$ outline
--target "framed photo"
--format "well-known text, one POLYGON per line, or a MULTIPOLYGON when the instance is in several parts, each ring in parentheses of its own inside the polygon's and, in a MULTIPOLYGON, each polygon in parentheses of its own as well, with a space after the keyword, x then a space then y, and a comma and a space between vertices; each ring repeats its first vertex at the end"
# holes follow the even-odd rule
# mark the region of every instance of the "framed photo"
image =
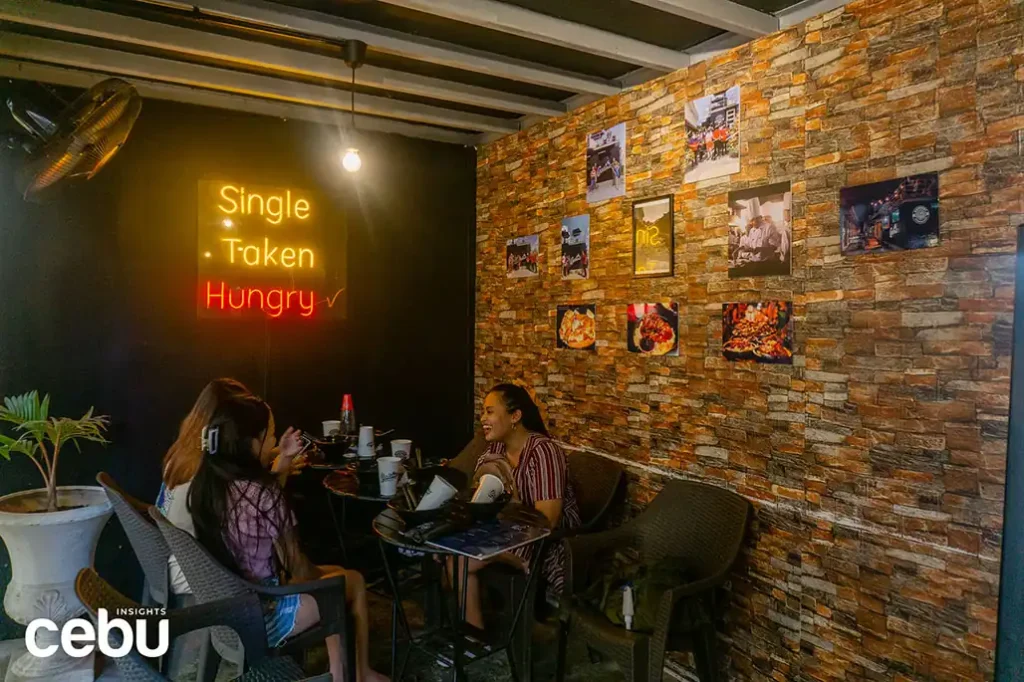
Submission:
POLYGON ((786 182, 746 190, 730 192, 728 198, 730 213, 728 255, 729 278, 791 275, 792 229, 791 204, 792 198, 790 183, 786 182))
POLYGON ((557 348, 596 351, 596 304, 582 304, 580 305, 557 305, 557 348))
POLYGON ((627 308, 627 348, 629 352, 655 356, 679 356, 678 323, 678 303, 672 302, 667 304, 657 303, 642 303, 630 304, 627 308))
POLYGON ((536 277, 539 273, 539 233, 507 240, 506 249, 506 273, 508 278, 536 277))
POLYGON ((592 133, 587 138, 586 178, 587 182, 587 203, 594 203, 625 195, 626 160, 625 156, 626 126, 624 122, 610 128, 592 133))
POLYGON ((639 277, 672 276, 674 271, 674 203, 672 195, 668 195, 634 202, 632 208, 633 250, 633 275, 639 277))
POLYGON ((561 225, 561 252, 562 280, 587 279, 589 274, 590 256, 590 214, 581 215, 563 218, 561 225))
POLYGON ((777 364, 793 364, 793 302, 766 301, 755 303, 725 303, 722 308, 723 322, 722 326, 723 354, 727 360, 753 360, 760 363, 777 364))
POLYGON ((733 174, 740 172, 740 146, 739 142, 740 108, 740 86, 734 86, 725 90, 685 103, 686 148, 684 157, 685 171, 684 182, 689 183, 733 174))
POLYGON ((939 185, 937 173, 929 173, 892 180, 840 189, 840 217, 841 251, 844 255, 856 255, 932 247, 939 245, 939 185))

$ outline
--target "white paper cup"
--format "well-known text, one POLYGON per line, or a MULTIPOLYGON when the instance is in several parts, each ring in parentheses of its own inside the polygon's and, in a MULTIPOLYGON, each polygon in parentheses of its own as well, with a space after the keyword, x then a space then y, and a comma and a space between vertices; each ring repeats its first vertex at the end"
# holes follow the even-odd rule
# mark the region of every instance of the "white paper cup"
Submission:
POLYGON ((323 434, 324 437, 331 437, 339 435, 341 431, 341 420, 326 420, 322 422, 323 434))
POLYGON ((381 457, 377 461, 380 492, 382 497, 393 497, 397 492, 398 481, 402 471, 402 459, 397 457, 381 457))
POLYGON ((424 494, 416 508, 417 511, 425 511, 439 508, 455 496, 458 491, 449 482, 439 475, 435 475, 425 494, 424 494))
POLYGON ((412 441, 407 439, 396 439, 390 441, 391 449, 391 454, 393 457, 408 458, 412 452, 412 441))
POLYGON ((481 478, 477 488, 471 500, 472 503, 485 503, 494 502, 504 491, 504 486, 500 478, 491 474, 484 474, 481 478))
POLYGON ((358 448, 358 456, 361 458, 371 458, 375 456, 374 437, 374 431, 372 426, 361 426, 359 431, 358 448))

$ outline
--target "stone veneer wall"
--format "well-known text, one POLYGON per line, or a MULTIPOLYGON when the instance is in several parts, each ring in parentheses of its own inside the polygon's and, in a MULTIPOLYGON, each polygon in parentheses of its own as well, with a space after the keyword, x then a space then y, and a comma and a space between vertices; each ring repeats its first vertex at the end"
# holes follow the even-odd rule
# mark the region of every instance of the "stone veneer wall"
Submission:
POLYGON ((731 488, 755 502, 759 517, 736 575, 724 641, 732 680, 959 680, 992 679, 1008 413, 1015 226, 1023 221, 1024 31, 1022 4, 1009 0, 864 0, 479 148, 476 392, 501 379, 522 378, 536 388, 558 439, 633 464, 633 499, 640 503, 654 495, 665 475, 692 478, 731 488), (930 170, 940 171, 941 246, 897 254, 844 257, 839 253, 838 189, 930 170), (787 180, 793 182, 794 256, 792 277, 727 278, 727 191, 787 180), (735 84, 742 85, 742 172, 729 178, 683 184, 684 102, 735 84), (787 299, 795 303, 795 360, 792 367, 726 362, 721 355, 721 302, 787 299), (675 277, 632 279, 630 201, 668 193, 675 194, 675 277), (585 200, 585 135, 621 122, 627 123, 627 197, 588 206, 585 200), (680 303, 680 358, 647 358, 626 353, 626 304, 673 299, 680 303), (590 211, 593 270, 587 281, 561 282, 559 260, 560 219, 590 211), (598 352, 555 350, 556 304, 594 301, 598 307, 598 352), (504 277, 505 239, 540 231, 542 276, 518 280, 504 277))

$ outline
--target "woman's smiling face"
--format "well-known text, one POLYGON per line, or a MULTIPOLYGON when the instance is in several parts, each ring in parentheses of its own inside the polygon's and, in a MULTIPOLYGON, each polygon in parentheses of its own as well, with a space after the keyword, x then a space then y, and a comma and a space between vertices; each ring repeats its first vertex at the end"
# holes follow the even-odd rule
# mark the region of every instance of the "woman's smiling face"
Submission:
POLYGON ((489 442, 503 441, 512 430, 521 417, 521 412, 517 410, 513 413, 509 413, 500 394, 496 392, 491 392, 485 397, 481 418, 481 422, 485 438, 489 442))

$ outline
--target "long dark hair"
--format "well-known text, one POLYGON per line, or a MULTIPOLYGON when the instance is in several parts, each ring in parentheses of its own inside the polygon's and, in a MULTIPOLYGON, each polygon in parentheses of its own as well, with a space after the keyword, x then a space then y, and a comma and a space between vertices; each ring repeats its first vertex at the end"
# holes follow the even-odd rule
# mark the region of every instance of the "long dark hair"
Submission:
POLYGON ((207 426, 218 406, 228 398, 250 395, 250 391, 239 381, 229 378, 218 378, 208 383, 199 395, 192 409, 181 424, 177 439, 164 456, 162 471, 162 479, 168 488, 174 488, 192 480, 201 462, 203 456, 200 446, 202 429, 207 426))
POLYGON ((233 396, 224 401, 215 409, 208 425, 202 460, 190 486, 188 504, 199 542, 224 566, 241 575, 239 566, 225 539, 231 523, 238 524, 241 520, 232 511, 231 487, 237 481, 252 481, 262 484, 258 487, 260 497, 269 496, 273 498, 253 500, 257 510, 277 507, 284 495, 271 473, 264 469, 254 449, 254 442, 259 446, 268 435, 271 412, 267 403, 252 395, 233 396))
POLYGON ((545 436, 550 437, 542 418, 538 407, 525 388, 511 383, 502 383, 492 387, 489 393, 499 393, 506 410, 511 413, 517 410, 522 412, 521 421, 522 425, 529 431, 539 433, 545 436))

